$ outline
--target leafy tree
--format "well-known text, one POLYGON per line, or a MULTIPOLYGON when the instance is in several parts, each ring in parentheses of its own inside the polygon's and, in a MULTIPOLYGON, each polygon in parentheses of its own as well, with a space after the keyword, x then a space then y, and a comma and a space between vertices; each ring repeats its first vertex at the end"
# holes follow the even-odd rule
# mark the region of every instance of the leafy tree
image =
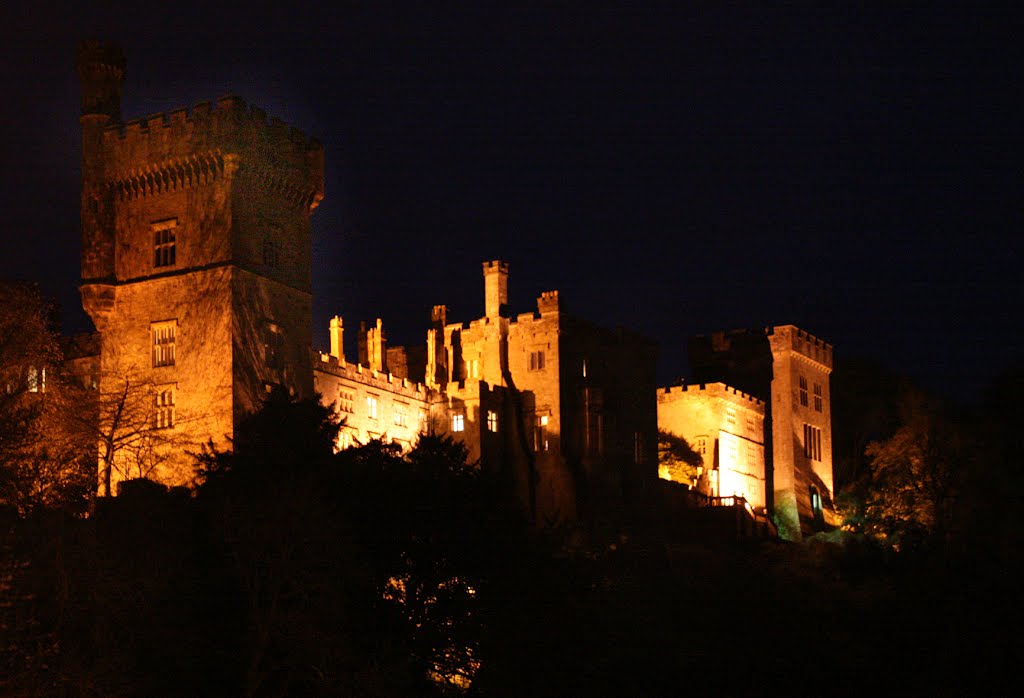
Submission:
POLYGON ((691 486, 696 488, 704 472, 702 456, 693 449, 686 439, 665 430, 658 429, 658 438, 659 475, 664 478, 691 486))
POLYGON ((64 419, 60 408, 67 383, 61 370, 62 358, 57 334, 53 328, 53 312, 32 285, 0 282, 0 504, 10 506, 23 515, 43 507, 53 507, 81 501, 89 485, 83 461, 86 448, 78 433, 64 419))
POLYGON ((867 446, 868 474, 843 496, 848 525, 871 535, 898 549, 947 540, 954 528, 956 507, 964 476, 969 469, 969 439, 960 425, 946 415, 935 402, 918 393, 907 393, 902 403, 902 424, 888 440, 872 442, 867 446))

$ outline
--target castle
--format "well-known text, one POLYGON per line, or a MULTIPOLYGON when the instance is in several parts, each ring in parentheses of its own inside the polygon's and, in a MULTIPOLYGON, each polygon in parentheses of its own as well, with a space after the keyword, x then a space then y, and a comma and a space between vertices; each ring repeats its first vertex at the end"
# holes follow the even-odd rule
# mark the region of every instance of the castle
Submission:
POLYGON ((343 352, 344 319, 331 320, 329 354, 311 350, 311 214, 323 196, 323 150, 319 143, 236 97, 122 123, 119 103, 126 62, 117 46, 85 41, 79 48, 77 68, 81 86, 82 168, 82 302, 101 336, 95 372, 100 394, 123 394, 134 385, 142 387, 153 433, 148 452, 123 448, 100 458, 99 491, 114 495, 118 481, 138 472, 169 484, 187 484, 192 474, 185 453, 208 441, 225 448, 238 423, 274 388, 302 398, 317 393, 344 418, 338 448, 379 437, 409 448, 422 433, 449 434, 466 444, 472 460, 508 474, 524 507, 537 523, 568 522, 640 502, 657 486, 657 429, 675 431, 708 453, 701 487, 709 494, 739 494, 754 506, 786 512, 793 537, 820 517, 821 501, 831 502, 831 442, 827 390, 832 350, 791 327, 764 334, 770 347, 768 363, 757 345, 732 338, 736 351, 713 344, 709 353, 690 347, 703 373, 744 361, 758 366, 750 388, 735 371, 718 370, 714 384, 658 392, 655 379, 656 346, 627 331, 603 329, 564 312, 557 291, 544 292, 530 312, 511 314, 508 295, 509 266, 500 260, 483 262, 485 316, 466 323, 449 321, 446 305, 434 305, 422 347, 388 347, 383 322, 359 329, 359 356, 352 362, 343 352), (819 487, 818 507, 800 494, 806 487, 819 487), (807 379, 814 383, 814 411, 807 412, 807 379), (798 442, 814 452, 799 459, 798 442), (797 419, 804 419, 804 433, 792 432, 797 419), (703 411, 693 401, 715 402, 703 411))

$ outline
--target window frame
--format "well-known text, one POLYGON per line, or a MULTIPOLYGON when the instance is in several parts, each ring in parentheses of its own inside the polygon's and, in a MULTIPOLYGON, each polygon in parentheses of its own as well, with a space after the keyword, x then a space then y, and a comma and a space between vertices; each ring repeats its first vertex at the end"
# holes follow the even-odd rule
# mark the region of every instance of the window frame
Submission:
POLYGON ((153 234, 154 246, 153 265, 154 269, 159 269, 177 266, 176 255, 177 231, 177 218, 151 223, 151 230, 153 234))
POLYGON ((152 367, 156 368, 171 367, 175 366, 177 357, 176 344, 178 324, 177 319, 150 322, 150 340, 152 367))
POLYGON ((170 429, 176 427, 177 383, 154 386, 154 403, 153 428, 157 430, 170 429))

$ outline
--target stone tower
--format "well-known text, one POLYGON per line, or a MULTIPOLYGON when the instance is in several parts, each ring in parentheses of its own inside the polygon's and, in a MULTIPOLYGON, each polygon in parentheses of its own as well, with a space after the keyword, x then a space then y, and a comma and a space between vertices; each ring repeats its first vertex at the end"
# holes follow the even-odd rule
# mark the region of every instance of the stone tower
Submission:
POLYGON ((833 364, 832 346, 792 325, 781 325, 757 331, 718 332, 690 340, 689 357, 696 382, 707 383, 722 380, 764 400, 766 409, 765 436, 767 499, 783 537, 797 540, 826 523, 834 523, 830 376, 833 364))
POLYGON ((239 419, 256 408, 264 395, 276 385, 298 395, 309 394, 313 383, 308 348, 311 344, 311 247, 310 216, 323 194, 323 154, 321 145, 234 96, 123 123, 119 107, 126 62, 120 49, 106 42, 82 42, 76 64, 82 92, 82 296, 84 308, 101 334, 100 391, 102 401, 125 391, 141 394, 150 414, 136 420, 153 428, 142 441, 156 445, 149 455, 122 449, 106 477, 101 473, 100 494, 107 494, 116 480, 143 475, 171 484, 186 483, 192 475, 184 450, 209 440, 225 445, 239 419))

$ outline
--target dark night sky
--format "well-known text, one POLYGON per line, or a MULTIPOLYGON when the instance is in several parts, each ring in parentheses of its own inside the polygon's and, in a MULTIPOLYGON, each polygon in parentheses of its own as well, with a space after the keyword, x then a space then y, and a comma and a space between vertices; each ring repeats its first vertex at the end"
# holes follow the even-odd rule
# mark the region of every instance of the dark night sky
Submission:
POLYGON ((327 157, 326 197, 314 216, 314 338, 323 349, 329 315, 341 311, 348 327, 381 315, 392 343, 422 342, 430 305, 446 302, 455 320, 482 315, 481 260, 499 257, 511 262, 510 291, 513 312, 527 312, 541 291, 557 288, 570 311, 606 325, 637 329, 660 342, 659 380, 663 385, 686 375, 685 338, 702 331, 794 323, 834 344, 840 356, 873 356, 946 395, 972 400, 999 369, 1024 354, 1020 304, 1021 227, 1020 102, 1022 65, 1011 17, 979 9, 768 8, 761 6, 599 10, 514 3, 512 9, 417 10, 391 4, 369 10, 293 3, 271 14, 215 3, 172 2, 66 8, 19 1, 0 10, 3 157, 0 277, 37 279, 60 303, 68 332, 89 328, 77 300, 79 151, 74 50, 79 38, 113 38, 122 44, 129 60, 122 112, 127 119, 236 93, 323 141, 327 157))

